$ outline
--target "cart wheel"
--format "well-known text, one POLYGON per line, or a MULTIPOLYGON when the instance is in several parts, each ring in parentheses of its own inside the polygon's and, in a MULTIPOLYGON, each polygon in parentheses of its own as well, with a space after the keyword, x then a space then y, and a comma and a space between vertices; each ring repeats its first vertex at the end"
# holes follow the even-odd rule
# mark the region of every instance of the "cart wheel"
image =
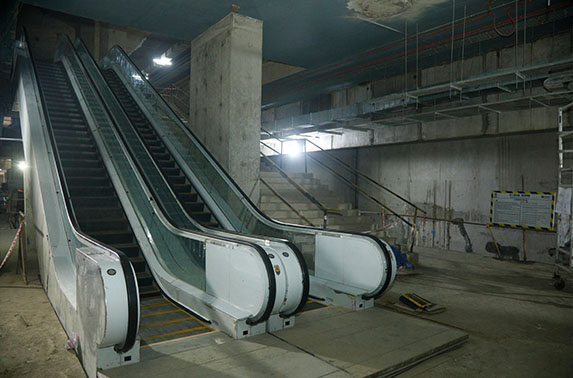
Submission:
POLYGON ((564 279, 560 277, 555 277, 554 280, 553 286, 558 290, 562 290, 565 286, 565 281, 564 279))

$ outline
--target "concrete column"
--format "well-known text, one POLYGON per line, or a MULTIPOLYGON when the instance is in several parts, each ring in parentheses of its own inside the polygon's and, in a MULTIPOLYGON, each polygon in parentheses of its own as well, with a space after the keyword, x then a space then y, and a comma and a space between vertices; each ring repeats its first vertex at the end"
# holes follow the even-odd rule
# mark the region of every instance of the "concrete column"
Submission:
POLYGON ((256 204, 259 200, 259 185, 260 163, 259 148, 261 120, 262 30, 262 21, 232 12, 191 42, 190 102, 190 127, 197 136, 243 190, 256 204))

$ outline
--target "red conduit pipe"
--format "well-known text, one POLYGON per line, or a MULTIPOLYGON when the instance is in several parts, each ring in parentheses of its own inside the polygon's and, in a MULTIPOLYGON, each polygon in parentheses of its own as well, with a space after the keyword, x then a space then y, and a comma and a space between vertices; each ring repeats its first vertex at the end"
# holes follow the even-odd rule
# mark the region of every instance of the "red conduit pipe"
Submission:
MULTIPOLYGON (((366 67, 384 62, 388 60, 404 56, 404 51, 396 54, 376 60, 351 67, 325 75, 319 78, 310 81, 297 84, 296 85, 272 92, 268 95, 272 97, 293 89, 297 89, 303 86, 316 83, 339 75, 366 67)), ((523 16, 518 17, 518 20, 547 13, 568 5, 572 0, 567 0, 549 7, 531 12, 523 16)), ((351 61, 356 60, 360 57, 371 55, 378 51, 383 51, 397 46, 402 45, 402 41, 397 43, 374 51, 370 51, 348 60, 330 65, 333 67, 344 64, 347 61, 351 61)), ((450 37, 440 41, 425 45, 419 48, 418 51, 423 51, 449 42, 453 39, 450 37)), ((477 29, 466 33, 466 37, 488 31, 496 28, 495 21, 494 24, 477 29)), ((488 16, 492 13, 488 13, 476 17, 472 19, 463 21, 454 26, 462 25, 465 23, 473 22, 488 16)), ((451 28, 451 25, 444 28, 422 35, 426 37, 451 28)), ((505 20, 497 25, 504 26, 510 23, 514 23, 515 19, 510 16, 510 20, 505 20)), ((512 8, 519 5, 532 2, 534 0, 526 0, 516 5, 514 4, 507 9, 506 13, 512 8)), ((308 73, 308 75, 327 70, 328 66, 317 71, 308 73)), ((454 36, 454 41, 463 37, 462 33, 454 36)), ((406 53, 414 52, 416 49, 414 48, 406 51, 406 53)), ((301 77, 291 79, 300 79, 301 77)))

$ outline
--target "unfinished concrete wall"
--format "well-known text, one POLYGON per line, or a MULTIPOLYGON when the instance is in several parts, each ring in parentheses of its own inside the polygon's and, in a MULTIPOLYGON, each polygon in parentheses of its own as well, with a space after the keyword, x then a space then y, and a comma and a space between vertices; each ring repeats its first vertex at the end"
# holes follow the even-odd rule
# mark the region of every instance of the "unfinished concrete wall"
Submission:
POLYGON ((73 42, 75 38, 81 38, 97 61, 106 54, 109 49, 115 45, 120 45, 128 54, 138 47, 149 33, 97 21, 28 5, 24 5, 20 14, 20 24, 26 27, 31 47, 36 59, 49 60, 53 58, 58 42, 62 36, 67 35, 73 42))
MULTIPOLYGON (((384 96, 399 93, 419 87, 425 87, 472 76, 491 72, 497 69, 550 61, 571 57, 573 50, 573 33, 563 33, 530 42, 525 46, 521 45, 490 52, 481 56, 468 58, 463 61, 454 61, 452 65, 444 64, 421 70, 418 76, 410 71, 406 78, 402 74, 339 90, 331 93, 331 108, 339 108, 358 103, 377 99, 384 96)), ((341 135, 326 135, 321 137, 321 145, 330 148, 343 148, 447 139, 465 137, 476 137, 484 135, 495 135, 499 133, 519 133, 555 127, 556 109, 539 107, 521 110, 518 115, 513 112, 499 114, 491 113, 478 116, 411 124, 397 127, 387 125, 371 124, 372 130, 357 131, 352 129, 345 129, 341 135), (548 118, 552 122, 545 122, 548 118)), ((304 114, 305 109, 300 101, 264 110, 262 116, 262 127, 267 130, 276 131, 284 131, 298 125, 290 119, 304 114)), ((507 100, 522 96, 521 90, 510 93, 488 94, 464 103, 484 103, 507 100)), ((532 96, 548 94, 542 87, 529 89, 527 94, 532 96)))
MULTIPOLYGON (((522 190, 522 175, 525 191, 557 191, 557 139, 555 131, 532 134, 434 142, 371 147, 358 149, 358 169, 428 211, 428 217, 449 219, 458 217, 470 222, 489 223, 490 197, 492 190, 522 190)), ((460 251, 464 251, 465 242, 457 227, 447 222, 427 220, 421 222, 417 241, 419 245, 460 251)), ((555 233, 526 231, 528 259, 549 262, 553 260, 548 254, 548 249, 555 247, 555 233)), ((474 253, 493 256, 485 252, 485 244, 492 239, 489 232, 483 225, 465 225, 472 242, 474 253)), ((499 244, 516 246, 522 254, 522 230, 495 228, 494 232, 499 244)), ((403 203, 387 195, 379 195, 383 202, 403 213, 413 214, 403 203)), ((399 224, 388 234, 403 242, 407 230, 399 224)), ((359 195, 359 209, 364 210, 381 210, 359 195)), ((335 152, 343 157, 348 153, 342 150, 335 152)))
POLYGON ((278 80, 282 78, 296 73, 304 70, 304 68, 278 62, 270 61, 264 61, 262 65, 262 85, 278 80))
POLYGON ((191 55, 190 100, 190 124, 193 131, 209 150, 240 186, 256 203, 259 199, 259 148, 261 117, 261 75, 262 53, 262 21, 237 14, 232 12, 192 42, 191 55))

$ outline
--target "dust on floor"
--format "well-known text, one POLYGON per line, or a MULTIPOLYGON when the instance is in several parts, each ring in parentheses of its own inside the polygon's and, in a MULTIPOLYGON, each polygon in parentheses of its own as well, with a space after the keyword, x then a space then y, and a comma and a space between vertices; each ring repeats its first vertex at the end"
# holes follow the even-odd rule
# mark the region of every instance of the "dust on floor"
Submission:
POLYGON ((402 377, 568 377, 573 369, 573 277, 568 281, 564 290, 558 292, 552 285, 553 266, 539 263, 526 264, 509 261, 502 261, 463 252, 450 252, 437 249, 419 248, 419 263, 413 275, 399 276, 392 290, 377 302, 376 306, 388 306, 397 303, 400 294, 412 292, 448 308, 441 314, 423 316, 427 319, 459 328, 470 334, 469 340, 463 347, 427 361, 404 373, 402 377))
MULTIPOLYGON (((45 293, 41 287, 37 270, 28 273, 29 285, 26 287, 20 274, 16 274, 17 258, 17 251, 14 251, 0 272, 0 377, 6 378, 17 377, 85 377, 85 374, 75 354, 65 349, 67 337, 45 293)), ((17 231, 9 227, 6 215, 2 214, 0 218, 0 255, 3 260, 17 231)))

